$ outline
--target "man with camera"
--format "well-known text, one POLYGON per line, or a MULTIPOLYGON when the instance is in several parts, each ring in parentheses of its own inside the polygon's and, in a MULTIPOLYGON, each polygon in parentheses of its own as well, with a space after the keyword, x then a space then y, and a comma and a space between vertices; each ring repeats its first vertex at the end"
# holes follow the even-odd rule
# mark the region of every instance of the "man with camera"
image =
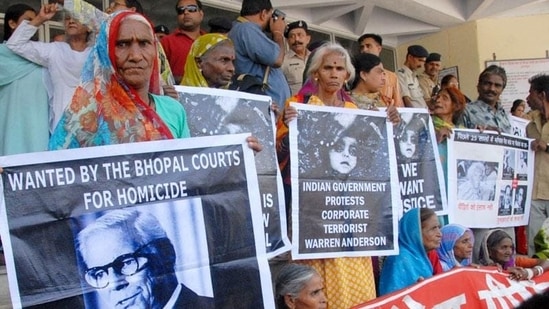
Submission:
POLYGON ((262 80, 266 86, 266 94, 272 97, 273 101, 282 109, 287 99, 290 95, 290 89, 281 68, 285 56, 284 33, 286 25, 284 20, 285 14, 278 10, 274 10, 270 0, 243 0, 240 15, 229 33, 229 37, 233 40, 236 53, 236 59, 235 63, 236 75, 245 73, 250 74, 262 80), (262 31, 266 30, 272 34, 272 40, 262 31))

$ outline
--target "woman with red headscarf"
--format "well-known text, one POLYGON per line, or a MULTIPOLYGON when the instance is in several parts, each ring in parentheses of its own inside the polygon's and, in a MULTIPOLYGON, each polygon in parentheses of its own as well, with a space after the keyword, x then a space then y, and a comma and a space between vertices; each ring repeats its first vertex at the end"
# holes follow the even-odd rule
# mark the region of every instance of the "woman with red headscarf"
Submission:
POLYGON ((169 97, 160 95, 160 78, 158 53, 152 25, 143 15, 129 11, 124 11, 112 15, 102 25, 95 44, 82 73, 80 86, 76 90, 70 104, 63 115, 50 140, 50 149, 74 148, 144 141, 190 137, 185 110, 179 102, 169 97))

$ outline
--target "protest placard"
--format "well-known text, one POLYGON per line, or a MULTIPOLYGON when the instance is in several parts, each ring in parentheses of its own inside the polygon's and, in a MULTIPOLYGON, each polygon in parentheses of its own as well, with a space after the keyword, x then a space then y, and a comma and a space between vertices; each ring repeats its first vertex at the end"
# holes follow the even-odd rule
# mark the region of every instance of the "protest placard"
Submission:
POLYGON ((387 121, 385 113, 359 110, 305 105, 292 103, 300 113, 298 119, 290 123, 290 144, 292 183, 292 233, 293 237, 292 258, 296 259, 397 254, 397 211, 401 208, 398 187, 390 185, 397 182, 393 142, 389 142, 392 138, 392 124, 387 121))
POLYGON ((440 160, 435 154, 438 154, 436 139, 433 124, 427 110, 423 109, 401 108, 399 112, 401 116, 401 121, 394 130, 394 140, 396 152, 400 190, 400 194, 402 201, 402 214, 414 208, 428 208, 433 210, 439 215, 447 214, 447 201, 444 177, 440 160))
POLYGON ((114 308, 140 304, 144 307, 213 308, 270 307, 274 305, 270 275, 266 256, 259 194, 253 154, 245 142, 247 135, 236 135, 126 144, 0 157, 0 164, 3 168, 0 201, 1 236, 5 250, 11 297, 15 308, 38 305, 62 308, 114 308))
POLYGON ((261 204, 265 234, 266 249, 270 257, 275 256, 290 249, 291 245, 287 236, 287 226, 283 186, 276 158, 275 141, 275 118, 270 108, 271 100, 270 96, 257 95, 241 92, 200 87, 187 87, 177 86, 181 102, 187 111, 190 132, 192 137, 203 136, 211 136, 227 134, 250 133, 257 138, 263 147, 262 151, 256 154, 255 159, 261 197, 261 204))
POLYGON ((456 129, 448 142, 449 153, 448 158, 449 192, 448 199, 452 210, 450 214, 450 222, 458 223, 473 228, 486 228, 519 226, 528 224, 530 205, 527 201, 531 200, 532 188, 534 153, 530 148, 530 139, 489 131, 479 132, 478 130, 456 129))

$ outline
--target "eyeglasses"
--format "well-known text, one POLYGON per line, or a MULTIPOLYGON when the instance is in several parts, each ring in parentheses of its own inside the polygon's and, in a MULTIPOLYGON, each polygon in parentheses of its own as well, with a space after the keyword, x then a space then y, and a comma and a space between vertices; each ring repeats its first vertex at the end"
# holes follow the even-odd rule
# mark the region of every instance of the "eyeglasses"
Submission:
POLYGON ((185 6, 181 6, 176 8, 176 10, 178 15, 181 15, 185 13, 185 11, 189 11, 187 12, 192 13, 198 12, 199 9, 197 5, 189 5, 185 6))
POLYGON ((132 253, 122 255, 118 257, 112 262, 103 266, 100 266, 87 269, 84 274, 84 277, 87 283, 91 286, 98 289, 103 289, 109 285, 111 272, 110 271, 111 267, 115 274, 122 275, 131 276, 142 270, 146 265, 148 261, 147 253, 142 252, 148 247, 164 239, 158 239, 152 241, 141 247, 132 253))

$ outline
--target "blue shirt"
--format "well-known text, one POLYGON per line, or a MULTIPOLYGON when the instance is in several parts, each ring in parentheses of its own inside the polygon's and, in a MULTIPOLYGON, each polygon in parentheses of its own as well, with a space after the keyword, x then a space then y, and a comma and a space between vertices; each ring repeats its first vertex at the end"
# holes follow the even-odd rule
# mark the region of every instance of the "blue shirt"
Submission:
POLYGON ((512 127, 508 115, 503 109, 500 103, 497 103, 495 112, 491 106, 481 100, 475 101, 467 104, 463 114, 457 123, 467 128, 473 129, 477 127, 477 125, 495 127, 499 128, 504 133, 512 134, 512 127))
MULTIPOLYGON (((261 27, 256 23, 244 21, 236 21, 228 35, 234 44, 236 55, 235 65, 236 75, 245 73, 253 75, 262 80, 263 80, 265 70, 267 66, 271 67, 270 73, 268 77, 268 88, 266 92, 277 104, 281 109, 284 108, 285 101, 290 97, 290 89, 283 73, 281 69, 272 67, 276 61, 280 52, 280 48, 278 44, 266 36, 262 31, 261 27)), ((240 20, 246 20, 241 17, 240 20)))

